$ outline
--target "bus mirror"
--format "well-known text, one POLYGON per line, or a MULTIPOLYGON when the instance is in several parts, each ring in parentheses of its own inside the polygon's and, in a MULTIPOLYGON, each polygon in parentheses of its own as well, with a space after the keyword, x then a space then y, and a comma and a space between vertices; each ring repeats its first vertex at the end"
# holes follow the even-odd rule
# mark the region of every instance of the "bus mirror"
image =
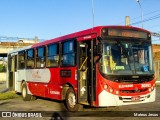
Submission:
POLYGON ((100 41, 100 43, 98 43, 97 50, 97 55, 101 55, 103 52, 103 45, 100 41))

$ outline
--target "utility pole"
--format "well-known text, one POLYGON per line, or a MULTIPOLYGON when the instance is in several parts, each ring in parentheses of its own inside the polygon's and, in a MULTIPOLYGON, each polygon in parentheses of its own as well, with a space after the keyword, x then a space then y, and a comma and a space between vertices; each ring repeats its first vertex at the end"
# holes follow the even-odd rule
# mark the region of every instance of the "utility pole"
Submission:
POLYGON ((141 12, 141 17, 142 29, 143 27, 143 12, 142 7, 140 3, 140 0, 136 0, 139 5, 141 12))
POLYGON ((93 22, 92 20, 93 24, 93 28, 94 26, 94 0, 92 0, 92 18, 93 22))

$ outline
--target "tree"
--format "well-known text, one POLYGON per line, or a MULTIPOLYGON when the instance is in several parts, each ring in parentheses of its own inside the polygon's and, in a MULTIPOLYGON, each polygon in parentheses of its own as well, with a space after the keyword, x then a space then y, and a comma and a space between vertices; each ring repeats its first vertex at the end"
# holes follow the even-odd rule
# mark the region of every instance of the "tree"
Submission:
POLYGON ((4 64, 0 64, 0 72, 6 72, 6 66, 4 64))

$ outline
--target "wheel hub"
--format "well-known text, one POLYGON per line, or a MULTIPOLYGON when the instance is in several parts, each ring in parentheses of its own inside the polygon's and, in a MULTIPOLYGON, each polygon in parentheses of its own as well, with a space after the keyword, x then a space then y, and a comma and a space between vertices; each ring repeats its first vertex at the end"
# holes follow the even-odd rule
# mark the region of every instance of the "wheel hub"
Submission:
POLYGON ((74 93, 70 93, 68 97, 68 101, 71 108, 73 108, 76 104, 76 99, 74 93))
POLYGON ((24 87, 22 90, 22 94, 25 99, 26 96, 26 89, 24 87))

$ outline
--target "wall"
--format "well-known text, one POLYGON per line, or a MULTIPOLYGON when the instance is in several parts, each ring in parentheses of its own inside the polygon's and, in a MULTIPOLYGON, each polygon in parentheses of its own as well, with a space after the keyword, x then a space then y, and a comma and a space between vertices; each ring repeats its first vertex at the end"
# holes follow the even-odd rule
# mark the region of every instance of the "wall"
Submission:
POLYGON ((6 81, 6 75, 7 75, 5 71, 4 73, 0 73, 0 83, 2 81, 6 81))

